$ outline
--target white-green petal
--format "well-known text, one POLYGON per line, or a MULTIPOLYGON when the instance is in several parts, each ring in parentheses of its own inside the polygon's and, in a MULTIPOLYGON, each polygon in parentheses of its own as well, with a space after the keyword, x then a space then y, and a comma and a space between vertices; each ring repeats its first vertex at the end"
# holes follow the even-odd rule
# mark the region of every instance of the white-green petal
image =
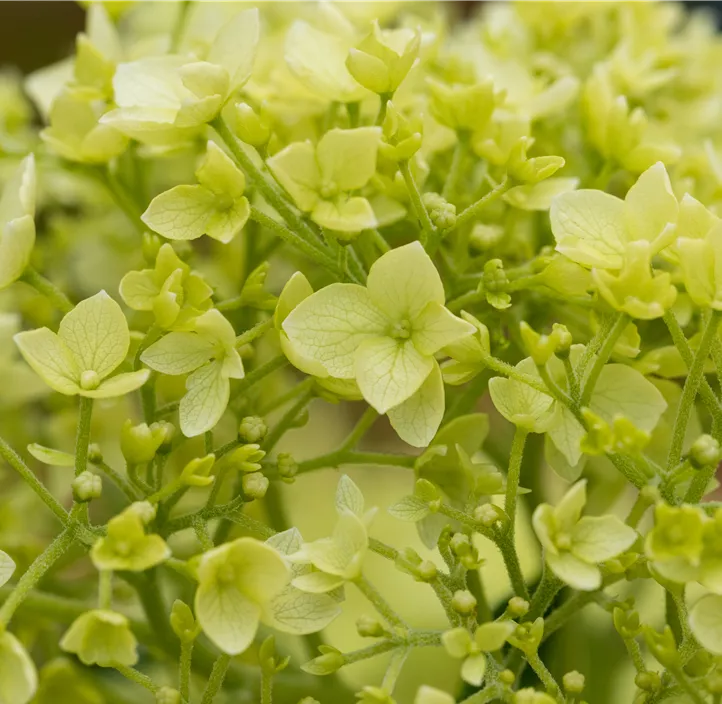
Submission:
POLYGON ((4 704, 27 704, 36 693, 38 682, 37 672, 33 662, 25 649, 17 638, 8 631, 0 634, 0 701, 4 704))
POLYGON ((316 156, 321 174, 322 182, 333 182, 340 191, 350 191, 363 188, 375 173, 377 151, 381 136, 381 129, 377 127, 362 127, 354 129, 331 129, 321 138, 316 149, 316 156))
POLYGON ((319 200, 313 209, 311 216, 312 220, 323 227, 341 233, 357 233, 364 229, 372 228, 377 226, 376 216, 368 200, 363 197, 350 197, 341 196, 333 200, 319 200))
POLYGON ((442 375, 438 363, 434 363, 434 367, 420 388, 404 402, 388 410, 387 415, 392 426, 402 440, 415 447, 427 447, 434 438, 443 418, 445 407, 445 395, 442 375))
POLYGON ((47 328, 42 328, 34 330, 18 333, 13 338, 23 357, 36 373, 54 390, 66 395, 76 395, 79 391, 79 371, 76 363, 70 351, 57 335, 47 328))
POLYGON ((258 629, 261 612, 261 607, 249 599, 232 585, 220 587, 215 581, 208 584, 201 582, 196 592, 195 601, 195 611, 198 621, 208 638, 220 649, 227 654, 236 655, 245 651, 252 643, 258 629))
POLYGON ((610 514, 596 517, 585 516, 578 521, 571 534, 572 542, 571 551, 578 557, 588 562, 597 564, 613 558, 630 548, 637 539, 636 531, 622 522, 618 517, 610 514))
POLYGON ((433 357, 421 355, 410 340, 403 341, 388 337, 377 336, 368 338, 359 345, 356 355, 356 380, 366 401, 380 413, 384 413, 407 400, 418 390, 437 364, 433 357))
POLYGON ((0 587, 7 583, 12 576, 16 568, 16 564, 8 554, 1 550, 0 551, 0 587))
POLYGON ((318 191, 321 185, 320 173, 316 159, 315 147, 309 142, 297 142, 289 145, 268 159, 266 163, 278 181, 291 196, 299 208, 306 212, 311 212, 319 200, 318 191))
POLYGON ((208 222, 215 213, 216 196, 212 192, 200 185, 178 185, 155 197, 141 217, 142 221, 153 230, 166 238, 174 240, 189 240, 196 239, 205 234, 208 222))
POLYGON ((331 376, 346 379, 355 378, 355 355, 360 344, 369 337, 383 334, 389 326, 388 320, 371 302, 368 292, 364 287, 353 284, 336 283, 323 288, 304 300, 287 316, 282 325, 295 351, 300 355, 320 363, 331 376))
POLYGON ((441 304, 435 301, 427 304, 412 321, 413 334, 411 338, 418 351, 425 355, 434 355, 443 347, 454 343, 475 333, 477 329, 474 325, 456 316, 441 304))
POLYGON ((678 203, 673 191, 666 169, 662 162, 657 162, 640 175, 637 181, 629 190, 625 198, 624 219, 629 239, 634 240, 642 239, 652 242, 658 237, 669 223, 676 223, 679 211, 678 203))
POLYGON ((707 650, 714 655, 722 656, 722 596, 709 594, 697 601, 690 611, 689 618, 689 625, 697 641, 707 650))
POLYGON ((182 433, 187 437, 194 437, 200 435, 213 428, 221 418, 228 404, 230 389, 228 378, 222 373, 222 362, 211 362, 198 369, 188 377, 186 384, 187 392, 180 401, 179 408, 179 416, 182 433))
POLYGON ((467 657, 462 664, 461 671, 461 676, 464 681, 474 686, 479 687, 483 681, 486 669, 486 656, 483 654, 475 654, 467 657))
POLYGON ((292 586, 299 591, 314 595, 321 594, 325 594, 343 585, 345 581, 343 577, 324 572, 315 571, 294 578, 292 582, 292 586))
POLYGON ((10 285, 21 276, 30 260, 35 241, 35 225, 32 216, 27 215, 4 223, 0 222, 0 290, 10 285))
POLYGON ((557 555, 550 553, 546 553, 546 560, 548 565, 556 575, 566 584, 576 589, 584 591, 593 591, 601 587, 602 577, 601 572, 597 566, 588 563, 580 559, 569 552, 563 552, 557 555))
POLYGON ((140 388, 148 379, 151 371, 147 369, 142 369, 137 371, 118 374, 101 382, 98 388, 93 390, 81 390, 78 394, 91 398, 110 398, 124 395, 140 388))
POLYGON ((145 350, 141 355, 141 361, 152 369, 166 375, 179 375, 189 373, 197 369, 208 361, 214 355, 215 347, 213 342, 198 334, 189 332, 170 332, 145 350))

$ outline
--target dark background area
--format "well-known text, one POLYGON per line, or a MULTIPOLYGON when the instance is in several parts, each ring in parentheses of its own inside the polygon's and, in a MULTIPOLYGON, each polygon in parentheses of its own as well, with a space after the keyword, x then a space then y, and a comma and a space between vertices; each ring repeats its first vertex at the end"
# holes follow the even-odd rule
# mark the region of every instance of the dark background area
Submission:
MULTIPOLYGON (((27 73, 65 57, 72 51, 75 35, 84 28, 84 9, 71 0, 49 1, 10 0, 0 2, 0 66, 12 65, 27 73)), ((697 8, 706 7, 713 9, 717 15, 719 21, 722 16, 722 1, 713 1, 685 3, 697 8)), ((461 2, 464 11, 470 10, 478 2, 461 2)))

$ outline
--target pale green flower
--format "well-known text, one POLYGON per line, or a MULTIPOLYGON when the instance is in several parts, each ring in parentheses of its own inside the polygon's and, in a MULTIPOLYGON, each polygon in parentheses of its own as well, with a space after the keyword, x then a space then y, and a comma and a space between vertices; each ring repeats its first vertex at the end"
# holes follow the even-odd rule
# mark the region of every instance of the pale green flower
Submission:
POLYGON ((328 130, 315 146, 310 142, 298 142, 291 144, 267 160, 268 166, 302 211, 310 213, 310 217, 321 226, 338 232, 353 233, 376 226, 376 216, 367 198, 350 193, 364 187, 375 174, 377 152, 381 136, 381 129, 377 127, 361 127, 347 130, 337 129, 328 130))
POLYGON ((219 311, 212 309, 192 320, 192 330, 171 332, 142 352, 141 359, 149 367, 163 374, 174 375, 190 374, 186 381, 187 392, 180 401, 180 423, 182 432, 188 437, 199 435, 214 427, 226 409, 230 394, 230 379, 241 379, 244 375, 243 363, 236 348, 236 337, 232 326, 219 311))
POLYGON ((313 594, 323 594, 343 586, 347 582, 357 580, 361 575, 362 564, 368 549, 369 541, 367 527, 375 514, 375 508, 365 513, 363 493, 347 475, 341 475, 336 494, 336 506, 339 517, 331 536, 306 544, 288 558, 294 563, 316 567, 316 571, 306 571, 293 579, 292 585, 301 591, 313 594))
POLYGON ((289 582, 289 569, 280 554, 272 547, 251 538, 241 538, 203 553, 198 568, 198 587, 195 598, 195 613, 204 632, 224 653, 234 655, 244 652, 252 643, 261 621, 266 622, 273 601, 283 590, 289 582))
POLYGON ((29 262, 35 241, 35 225, 34 220, 35 212, 36 184, 35 161, 33 153, 24 158, 4 187, 0 199, 0 291, 18 279, 23 273, 29 262))
POLYGON ((690 611, 689 616, 689 625, 697 641, 709 652, 717 656, 722 655, 722 596, 716 595, 706 595, 697 601, 690 611))
POLYGON ((487 667, 486 653, 496 651, 503 647, 506 642, 507 637, 513 633, 516 627, 516 623, 509 621, 494 621, 479 625, 472 636, 466 628, 460 627, 447 631, 442 636, 442 643, 449 654, 455 658, 464 659, 461 670, 461 676, 464 681, 478 688, 482 684, 487 667))
POLYGON ((127 272, 120 283, 119 292, 124 301, 131 309, 139 311, 152 311, 159 326, 166 329, 176 326, 181 327, 188 323, 190 319, 199 315, 211 306, 212 289, 197 272, 191 271, 189 266, 178 257, 170 243, 165 243, 159 248, 154 268, 127 272))
POLYGON ((107 535, 97 540, 90 551, 91 559, 98 570, 128 571, 139 572, 149 569, 163 562, 171 556, 171 550, 159 535, 152 534, 146 535, 142 519, 135 510, 128 509, 108 521, 107 535))
POLYGON ((422 685, 417 692, 414 700, 414 704, 455 704, 456 700, 453 696, 441 690, 426 685, 422 685))
POLYGON ((708 307, 718 310, 722 310, 722 224, 716 223, 704 235, 697 237, 682 237, 676 240, 676 247, 683 279, 687 293, 695 304, 702 307, 708 307))
POLYGON ((104 290, 92 297, 82 301, 62 319, 57 335, 46 327, 16 334, 14 339, 23 357, 41 378, 54 390, 66 395, 78 395, 94 398, 106 398, 124 395, 137 389, 145 383, 150 373, 147 369, 111 375, 125 359, 130 345, 130 335, 127 322, 121 308, 104 290))
POLYGON ((586 480, 574 484, 555 507, 548 504, 539 504, 533 515, 534 530, 544 549, 544 555, 547 565, 562 581, 576 589, 587 591, 592 591, 601 587, 602 575, 599 564, 616 557, 630 548, 637 539, 636 531, 622 522, 618 517, 611 515, 596 517, 580 516, 586 503, 586 480))
POLYGON ((108 610, 97 609, 88 611, 80 616, 73 622, 60 641, 60 646, 64 651, 76 654, 84 665, 98 665, 102 667, 111 667, 115 665, 134 666, 138 659, 137 642, 130 628, 128 619, 120 613, 108 610))
POLYGON ((37 672, 34 663, 19 640, 11 632, 6 631, 0 634, 0 701, 4 704, 28 704, 36 692, 38 684, 37 672))
POLYGON ((283 328, 296 353, 321 365, 330 376, 342 379, 355 379, 366 401, 380 413, 388 413, 391 423, 404 440, 415 446, 426 446, 439 427, 444 407, 444 390, 439 366, 434 355, 444 347, 476 331, 474 326, 450 313, 444 306, 445 297, 441 280, 432 262, 419 243, 415 242, 388 252, 376 261, 369 272, 367 287, 351 284, 331 284, 303 300, 283 321, 283 328))
POLYGON ((179 185, 155 197, 141 217, 145 224, 166 238, 174 240, 189 240, 196 239, 204 234, 225 244, 231 241, 245 225, 250 213, 250 204, 243 194, 245 189, 245 176, 228 156, 213 142, 208 142, 206 154, 195 174, 199 183, 195 185, 179 185))

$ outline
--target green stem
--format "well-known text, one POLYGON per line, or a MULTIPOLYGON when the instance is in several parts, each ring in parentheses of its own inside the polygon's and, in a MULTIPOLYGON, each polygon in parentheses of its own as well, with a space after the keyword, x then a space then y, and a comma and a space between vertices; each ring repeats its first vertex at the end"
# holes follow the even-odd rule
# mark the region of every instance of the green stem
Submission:
POLYGON ((230 663, 230 656, 222 652, 214 663, 212 671, 201 699, 201 704, 211 704, 222 687, 223 682, 230 663))
POLYGON ((69 313, 74 307, 72 303, 65 294, 50 281, 39 273, 37 270, 30 266, 27 266, 21 278, 21 280, 28 284, 50 300, 55 307, 64 314, 69 313))
POLYGON ((244 378, 240 379, 234 391, 234 398, 245 392, 250 388, 275 371, 281 369, 290 363, 286 359, 285 355, 281 354, 250 371, 244 378))
POLYGON ((497 683, 495 683, 487 686, 483 689, 462 700, 459 704, 486 704, 500 698, 503 691, 497 683))
POLYGON ((108 610, 112 609, 112 586, 113 574, 112 570, 100 570, 99 575, 98 608, 108 610))
POLYGON ((626 519, 626 524, 633 528, 636 528, 642 518, 653 502, 647 494, 643 491, 639 491, 636 499, 626 519))
POLYGON ((408 628, 404 621, 386 601, 376 589, 363 575, 353 582, 357 587, 385 620, 392 626, 403 628, 408 628))
POLYGON ((529 599, 529 594, 521 568, 513 537, 508 535, 501 538, 496 541, 497 546, 502 555, 503 560, 513 589, 516 595, 528 601, 529 599))
POLYGON ((511 542, 514 541, 518 492, 520 479, 520 475, 526 440, 528 432, 521 427, 517 427, 515 433, 511 448, 507 478, 505 497, 505 511, 509 519, 508 537, 511 542))
POLYGON ((369 406, 365 411, 352 431, 337 450, 340 452, 345 452, 354 449, 366 433, 376 421, 379 415, 377 411, 369 406))
POLYGON ((586 379, 582 379, 583 383, 580 400, 581 407, 588 405, 600 374, 610 357, 618 339, 626 327, 629 321, 628 316, 623 313, 619 313, 609 331, 598 353, 595 357, 592 367, 586 379))
POLYGON ((674 668, 669 670, 675 680, 681 688, 690 698, 695 704, 707 704, 706 700, 701 696, 699 689, 692 684, 684 671, 680 668, 674 668))
POLYGON ((718 311, 712 311, 708 320, 702 332, 702 337, 685 382, 677 410, 667 461, 667 470, 670 471, 680 462, 687 427, 689 420, 704 372, 704 366, 708 358, 712 344, 717 334, 720 319, 718 311))
POLYGON ((313 390, 307 390, 296 402, 282 417, 276 425, 267 435, 263 443, 263 448, 268 455, 276 445, 290 428, 296 420, 298 416, 305 408, 314 396, 313 390))
POLYGON ((17 453, 0 437, 0 454, 11 467, 16 470, 21 477, 55 515, 63 525, 67 525, 69 518, 68 513, 49 491, 38 479, 29 467, 25 464, 17 453))
POLYGON ((135 669, 124 665, 116 664, 112 667, 127 679, 143 687, 153 693, 157 692, 159 688, 151 679, 151 678, 135 669))
MULTIPOLYGON (((238 348, 252 342, 265 333, 273 328, 274 324, 273 318, 270 318, 257 324, 253 327, 236 337, 236 347, 238 348)), ((222 309, 218 306, 215 306, 220 310, 222 309)))
POLYGON ((94 465, 104 473, 125 495, 131 502, 140 500, 141 496, 124 478, 122 475, 102 460, 91 462, 94 465))
POLYGON ((273 673, 268 671, 266 668, 262 668, 261 677, 261 704, 272 704, 273 678, 273 673))
POLYGON ((545 564, 543 570, 542 578, 537 588, 531 601, 529 610, 524 617, 524 621, 533 621, 537 618, 544 615, 563 584, 545 564))
POLYGON ((430 218, 423 201, 422 197, 409 166, 409 161, 403 161, 399 163, 399 169, 405 182, 411 203, 412 207, 422 229, 422 243, 428 248, 430 240, 436 235, 436 228, 430 218))
POLYGON ((447 236, 451 232, 462 227, 473 220, 490 204, 494 202, 510 189, 512 184, 510 179, 506 178, 488 193, 475 203, 471 205, 459 214, 454 225, 446 231, 447 236))
POLYGON ((80 395, 79 412, 76 440, 75 471, 76 478, 87 469, 88 459, 88 448, 90 440, 90 430, 93 406, 93 399, 80 395))
POLYGON ((37 558, 33 562, 17 583, 13 591, 0 608, 0 630, 8 625, 14 613, 27 596, 60 557, 65 554, 75 540, 77 531, 77 523, 73 520, 37 558))
POLYGON ((379 110, 375 122, 375 126, 381 126, 385 119, 387 110, 388 102, 393 98, 393 93, 384 93, 379 95, 380 101, 379 110))
POLYGON ((536 651, 524 653, 529 664, 537 675, 544 686, 548 694, 555 698, 559 704, 564 704, 565 698, 559 686, 551 673, 544 664, 536 651))
POLYGON ((404 664, 410 652, 410 648, 404 648, 393 652, 382 681, 382 689, 390 695, 394 690, 404 664))
POLYGON ((570 394, 574 402, 578 404, 580 403, 580 390, 578 377, 572 365, 570 357, 566 356, 563 360, 565 370, 570 394))
POLYGON ((412 468, 416 457, 409 455, 388 455, 384 453, 356 452, 347 451, 343 452, 335 451, 309 460, 299 462, 298 469, 299 474, 319 469, 337 467, 354 464, 359 465, 364 464, 382 466, 396 466, 412 468))
POLYGON ((192 659, 194 642, 191 640, 187 641, 185 640, 181 642, 181 647, 179 669, 179 691, 183 702, 190 702, 190 683, 192 668, 192 659))
POLYGON ((462 132, 457 132, 457 141, 455 146, 449 171, 446 178, 442 191, 442 197, 448 201, 453 202, 454 198, 458 191, 458 185, 461 179, 468 143, 468 135, 462 132))

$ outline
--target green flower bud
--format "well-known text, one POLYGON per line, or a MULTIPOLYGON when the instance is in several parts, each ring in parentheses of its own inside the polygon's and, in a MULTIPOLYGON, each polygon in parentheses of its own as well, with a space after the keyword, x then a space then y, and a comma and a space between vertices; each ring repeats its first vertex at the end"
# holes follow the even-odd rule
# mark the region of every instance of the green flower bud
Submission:
POLYGON ((565 165, 565 160, 560 156, 547 156, 531 158, 527 158, 527 150, 533 145, 534 139, 527 137, 522 137, 510 151, 507 167, 509 176, 516 181, 525 184, 533 184, 548 178, 565 165))
POLYGON ((429 560, 425 560, 415 568, 415 575, 418 580, 424 582, 429 582, 435 579, 438 574, 438 570, 435 564, 429 560))
POLYGON ((214 477, 209 476, 211 470, 215 461, 215 455, 209 454, 202 458, 195 458, 189 462, 187 464, 182 471, 179 480, 182 485, 193 487, 203 487, 208 486, 214 481, 214 477))
POLYGON ((632 639, 639 635, 641 631, 641 627, 639 615, 637 611, 625 610, 615 606, 613 613, 613 620, 615 628, 624 639, 632 639))
POLYGON ((100 497, 102 492, 102 481, 100 476, 96 475, 89 471, 84 471, 74 479, 71 485, 74 499, 78 502, 85 503, 100 497))
POLYGON ((660 633, 646 626, 643 631, 645 640, 649 649, 652 654, 664 667, 671 668, 677 668, 681 665, 681 661, 676 642, 670 627, 665 625, 664 631, 660 633))
POLYGON ((162 440, 157 451, 165 454, 171 450, 172 444, 176 433, 176 429, 175 425, 167 421, 157 421, 150 426, 152 431, 163 432, 162 440))
POLYGON ((571 344, 571 336, 565 326, 555 324, 551 333, 547 335, 538 333, 531 328, 524 320, 520 324, 520 333, 526 351, 536 364, 540 366, 545 364, 561 349, 563 353, 567 353, 571 344))
POLYGON ((240 140, 255 147, 261 147, 267 143, 271 135, 271 127, 268 121, 255 112, 251 106, 243 102, 241 102, 235 105, 235 131, 240 140))
POLYGON ((243 494, 250 499, 260 499, 265 496, 269 486, 269 479, 259 472, 254 472, 254 473, 242 475, 242 484, 243 494))
POLYGON ((474 519, 483 526, 490 528, 500 523, 504 524, 508 519, 502 508, 493 504, 487 503, 476 507, 474 510, 474 519))
POLYGON ((637 674, 635 678, 635 683, 638 688, 648 692, 653 692, 658 691, 661 687, 661 677, 656 671, 645 671, 637 674))
POLYGON ((564 674, 562 681, 564 689, 567 693, 574 695, 579 694, 583 691, 585 684, 585 676, 577 671, 571 671, 564 674))
POLYGON ((154 233, 146 231, 142 236, 141 250, 144 258, 148 264, 152 265, 155 263, 159 250, 163 243, 162 239, 154 233))
POLYGON ((425 479, 417 479, 414 489, 414 495, 423 500, 424 501, 433 501, 439 499, 439 492, 435 485, 425 479))
POLYGON ((508 642, 525 652, 535 652, 541 642, 544 631, 544 621, 541 617, 530 623, 525 623, 519 624, 513 634, 507 638, 508 642))
POLYGON ((471 613, 476 609, 477 603, 476 598, 467 590, 457 590, 452 597, 451 604, 453 609, 458 613, 466 615, 471 613))
POLYGON ((301 669, 309 674, 321 676, 332 674, 345 665, 345 659, 342 653, 336 649, 329 646, 321 646, 319 649, 323 654, 302 665, 301 669))
POLYGON ((472 548, 470 540, 468 535, 461 533, 455 533, 451 539, 450 546, 453 552, 458 556, 468 554, 472 548))
POLYGON ((528 601, 520 597, 512 597, 509 601, 507 607, 507 613, 513 618, 523 617, 528 612, 530 605, 528 601))
POLYGON ((581 441, 581 449, 585 454, 594 455, 600 455, 605 453, 612 445, 613 440, 612 431, 607 423, 603 419, 587 408, 582 408, 582 414, 587 428, 587 432, 583 437, 581 441))
POLYGON ((162 686, 156 693, 156 704, 181 704, 181 695, 179 691, 173 688, 166 686, 162 686))
POLYGON ((99 444, 95 443, 91 443, 88 448, 88 461, 94 464, 100 464, 103 460, 103 454, 99 444))
POLYGON ((131 504, 126 510, 127 511, 133 513, 138 516, 143 524, 146 525, 150 524, 155 518, 157 511, 157 506, 147 501, 139 501, 131 504))
POLYGON ((689 458, 692 464, 697 470, 707 466, 719 464, 720 458, 720 446, 717 440, 708 434, 703 434, 696 439, 690 449, 689 454, 689 458))
POLYGON ((188 643, 193 641, 200 633, 200 626, 196 621, 191 609, 186 603, 179 599, 176 599, 173 604, 170 616, 170 624, 175 634, 181 642, 188 643))
POLYGON ((165 438, 165 430, 159 426, 151 427, 144 423, 133 426, 131 420, 126 420, 121 429, 120 438, 120 446, 124 457, 129 464, 143 464, 151 461, 165 438))
POLYGON ((356 622, 357 633, 362 637, 368 637, 379 638, 386 635, 387 631, 377 618, 364 615, 358 618, 356 622))
POLYGON ((469 243, 471 247, 481 252, 485 252, 491 249, 501 242, 505 233, 504 228, 499 225, 484 223, 475 223, 469 236, 469 243))
POLYGON ((612 430, 613 434, 612 448, 619 453, 633 455, 640 453, 650 441, 650 434, 637 428, 628 418, 618 416, 614 418, 612 430))
POLYGON ((257 416, 249 416, 242 419, 239 428, 239 433, 240 439, 246 443, 259 443, 265 436, 268 430, 267 426, 263 419, 257 416))
POLYGON ((512 671, 508 669, 503 669, 499 674, 499 678, 502 683, 507 686, 512 686, 516 679, 516 674, 512 671))
POLYGON ((236 468, 243 472, 251 473, 258 472, 261 468, 260 462, 265 456, 265 451, 261 450, 259 445, 254 443, 250 443, 241 446, 231 454, 231 461, 236 468))
POLYGON ((277 458, 277 468, 279 475, 283 481, 289 482, 293 481, 298 471, 298 465, 290 453, 280 453, 277 458))

